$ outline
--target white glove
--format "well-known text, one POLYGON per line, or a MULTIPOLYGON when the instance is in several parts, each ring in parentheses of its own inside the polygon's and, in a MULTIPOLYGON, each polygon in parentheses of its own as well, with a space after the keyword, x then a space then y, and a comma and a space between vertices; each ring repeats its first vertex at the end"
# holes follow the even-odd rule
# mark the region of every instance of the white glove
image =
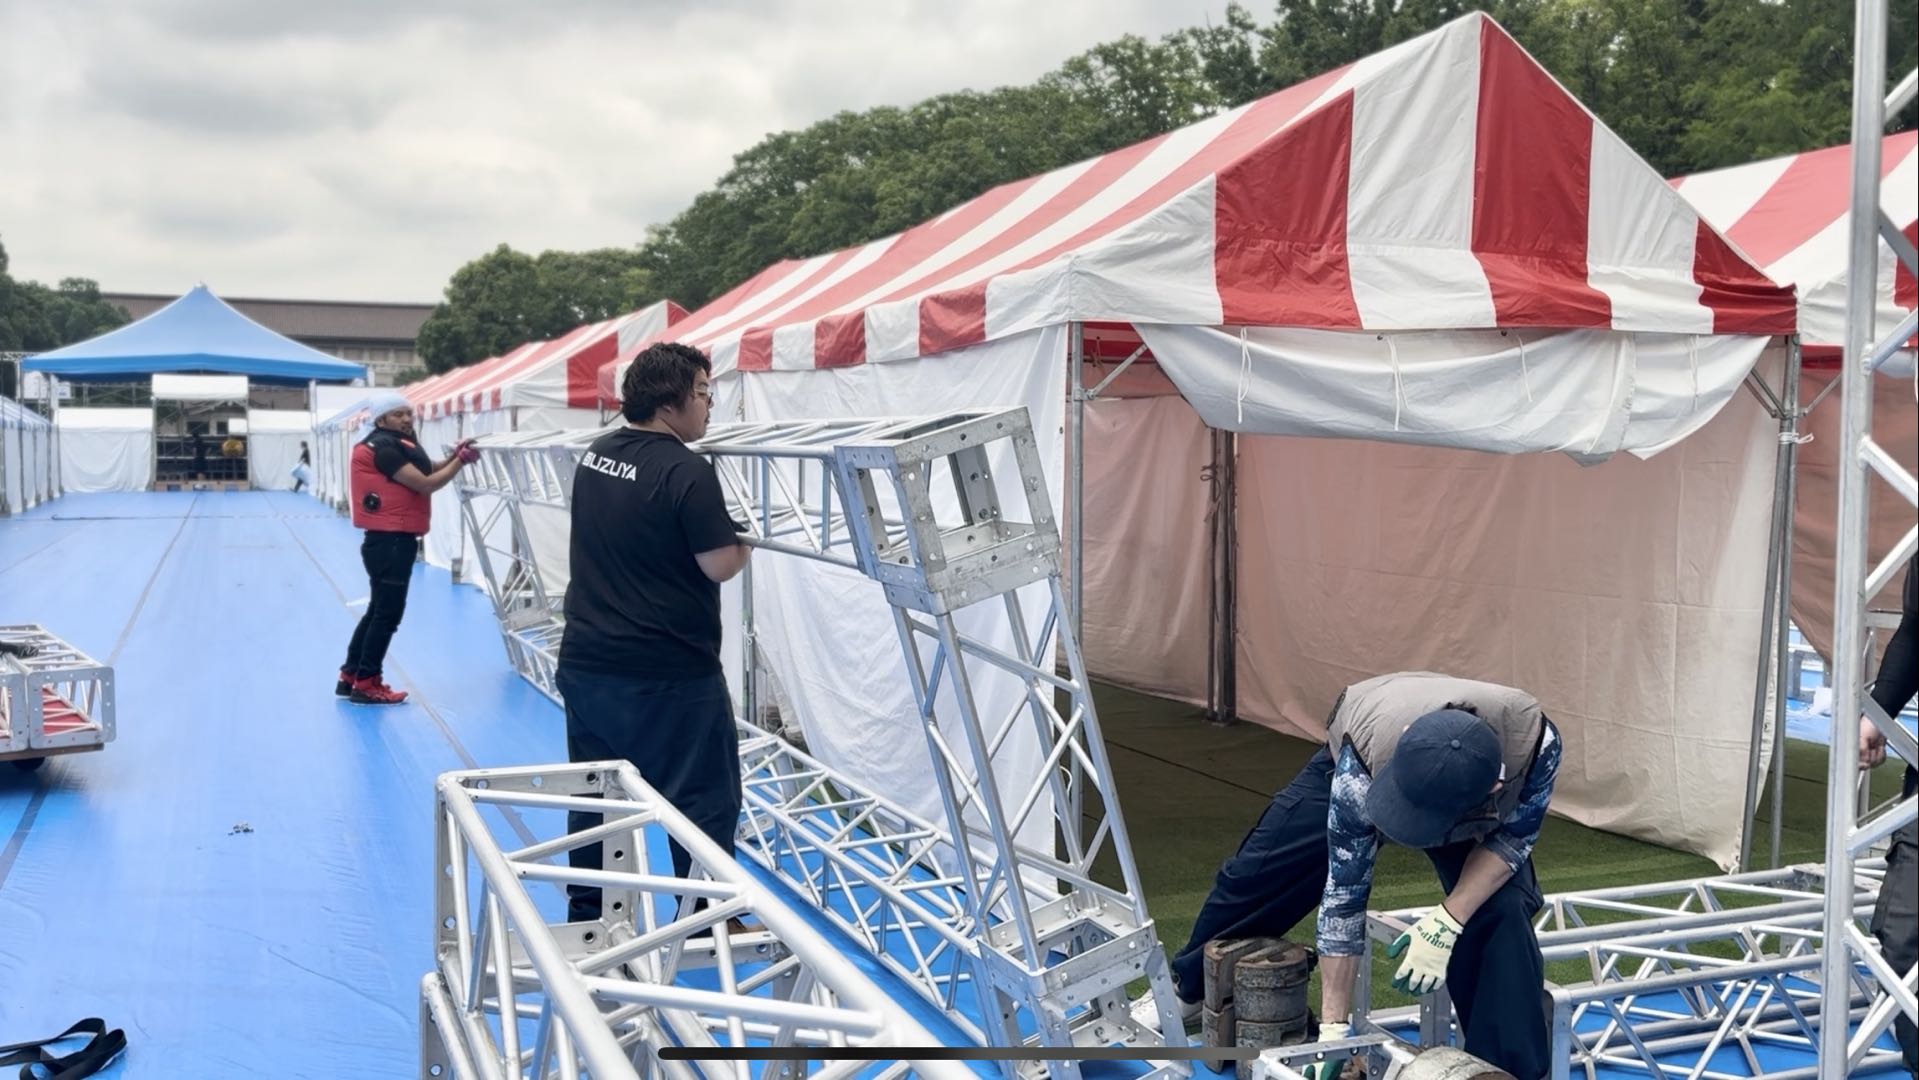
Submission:
MULTIPOLYGON (((1298 1069, 1305 1080, 1338 1080, 1346 1059, 1343 1055, 1337 1059, 1315 1062, 1298 1069)), ((1325 1043, 1340 1041, 1351 1037, 1351 1028, 1348 1022, 1322 1022, 1319 1027, 1319 1035, 1318 1042, 1325 1043)))
POLYGON ((1448 967, 1462 927, 1441 904, 1436 906, 1407 933, 1402 934, 1388 950, 1388 957, 1399 957, 1402 953, 1406 954, 1392 981, 1394 987, 1419 997, 1435 992, 1445 984, 1448 967))

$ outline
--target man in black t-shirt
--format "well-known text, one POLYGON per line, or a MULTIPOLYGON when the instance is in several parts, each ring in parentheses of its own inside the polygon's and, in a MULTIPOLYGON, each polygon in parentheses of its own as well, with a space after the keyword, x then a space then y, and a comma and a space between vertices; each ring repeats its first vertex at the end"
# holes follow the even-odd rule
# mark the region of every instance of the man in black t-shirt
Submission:
MULTIPOLYGON (((740 543, 713 466, 685 446, 705 436, 711 404, 710 361, 697 348, 673 343, 652 345, 633 361, 622 381, 622 412, 628 424, 595 439, 573 476, 569 581, 556 681, 565 703, 569 759, 574 762, 622 759, 632 762, 646 781, 730 854, 741 805, 737 733, 721 662, 720 584, 744 570, 751 549, 740 543)), ((577 921, 600 917, 599 890, 570 886, 570 918, 577 921)), ((573 866, 601 867, 599 844, 572 851, 573 866)), ((683 878, 690 871, 691 857, 676 844, 671 847, 675 873, 683 878)), ((599 824, 599 815, 572 814, 570 829, 576 832, 599 824)))

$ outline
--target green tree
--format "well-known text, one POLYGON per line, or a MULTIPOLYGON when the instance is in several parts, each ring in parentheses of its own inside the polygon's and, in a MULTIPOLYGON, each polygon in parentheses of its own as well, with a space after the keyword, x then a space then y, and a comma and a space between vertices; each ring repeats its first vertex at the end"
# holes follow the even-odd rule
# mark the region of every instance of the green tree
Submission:
POLYGON ((4 246, 0 244, 0 352, 42 352, 83 341, 127 323, 131 318, 124 308, 102 301, 97 283, 86 278, 65 278, 53 289, 32 281, 15 281, 8 273, 9 262, 4 246))
POLYGON ((503 245, 456 270, 437 307, 421 327, 417 350, 430 372, 437 373, 499 355, 528 342, 558 336, 586 323, 604 320, 645 305, 655 298, 650 273, 636 249, 604 249, 582 252, 546 251, 535 257, 503 245))

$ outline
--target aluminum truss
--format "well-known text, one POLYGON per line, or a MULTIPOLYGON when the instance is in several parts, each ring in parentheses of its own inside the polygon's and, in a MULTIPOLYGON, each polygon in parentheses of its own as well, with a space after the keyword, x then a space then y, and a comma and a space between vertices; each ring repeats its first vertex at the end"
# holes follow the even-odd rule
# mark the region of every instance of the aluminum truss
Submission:
MULTIPOLYGON (((932 930, 931 959, 886 958, 925 994, 949 1008, 964 985, 981 1005, 984 1041, 1001 1046, 1185 1045, 1163 952, 1145 906, 1077 641, 1063 613, 1059 535, 1027 413, 1020 409, 922 418, 718 425, 693 449, 710 457, 750 546, 851 568, 879 582, 894 615, 942 800, 944 828, 936 828, 820 769, 791 748, 748 739, 768 756, 743 761, 750 787, 765 768, 791 768, 788 782, 762 785, 763 821, 782 821, 785 857, 755 845, 764 861, 808 896, 822 897, 819 857, 865 898, 824 908, 874 947, 903 930, 932 930), (973 694, 974 673, 988 668, 1009 672, 1025 686, 1016 708, 1004 717, 983 716, 973 694), (1044 767, 1035 778, 1016 777, 1004 765, 1009 738, 1024 723, 1036 735, 1044 767), (979 604, 1010 632, 1011 653, 962 630, 953 614, 979 604), (1147 978, 1160 1020, 1156 1029, 1138 1025, 1129 1014, 1126 985, 1147 978), (820 812, 777 797, 781 789, 839 814, 850 798, 864 809, 816 836, 820 812), (1046 589, 1048 611, 1031 626, 1015 592, 1028 584, 1046 589), (1092 867, 1104 855, 1118 864, 1119 887, 1095 880, 1092 867), (936 721, 934 702, 944 688, 958 704, 959 717, 936 721), (1021 840, 1048 809, 1045 844, 1021 840), (1056 632, 1068 671, 1057 673, 1050 644, 1056 632)), ((516 668, 551 695, 551 663, 562 615, 543 591, 519 515, 523 506, 567 507, 573 469, 598 432, 563 432, 481 439, 483 469, 463 473, 461 495, 516 668), (488 522, 472 508, 482 494, 499 497, 497 512, 513 518, 510 552, 485 541, 488 522)), ((1078 1077, 1077 1062, 1054 1062, 1056 1075, 1078 1077)), ((1168 1076, 1191 1072, 1184 1062, 1160 1066, 1168 1076)))
MULTIPOLYGON (((1726 876, 1550 895, 1535 924, 1547 962, 1583 961, 1585 978, 1576 984, 1547 987, 1553 1004, 1554 1080, 1611 1070, 1660 1077, 1801 1079, 1825 1075, 1809 1065, 1768 1070, 1760 1057, 1762 1048, 1792 1048, 1809 1057, 1820 1037, 1823 922, 1831 897, 1822 867, 1810 865, 1726 876), (1741 1064, 1736 1070, 1723 1062, 1723 1050, 1741 1064)), ((1452 1036, 1450 1005, 1442 993, 1424 998, 1414 1011, 1370 1012, 1370 987, 1362 981, 1357 1012, 1367 1017, 1361 1032, 1381 1034, 1417 1023, 1421 1045, 1442 1045, 1452 1036)), ((1857 973, 1842 980, 1844 1014, 1868 1022, 1889 1014, 1895 1003, 1857 973)), ((1421 908, 1370 915, 1368 943, 1393 941, 1425 913, 1421 908)), ((1870 908, 1884 877, 1883 862, 1857 865, 1847 900, 1870 908)), ((1898 1058, 1891 1050, 1867 1050, 1860 1058, 1860 1067, 1895 1066, 1898 1058)))
POLYGON ((39 625, 0 625, 0 675, 0 758, 32 768, 47 756, 100 749, 116 736, 114 672, 39 625))
MULTIPOLYGON (((1917 72, 1908 72, 1889 95, 1885 95, 1888 7, 1886 0, 1856 0, 1847 325, 1840 382, 1842 409, 1835 581, 1833 662, 1834 708, 1828 783, 1826 853, 1828 877, 1845 879, 1873 845, 1915 821, 1915 800, 1909 795, 1888 810, 1862 821, 1853 793, 1861 716, 1869 717, 1909 767, 1919 761, 1914 739, 1865 692, 1865 607, 1915 550, 1918 527, 1875 567, 1868 567, 1869 480, 1874 474, 1919 508, 1919 480, 1872 439, 1872 384, 1876 368, 1910 339, 1916 324, 1910 315, 1885 338, 1876 322, 1879 244, 1885 241, 1907 273, 1919 272, 1914 246, 1882 212, 1882 142, 1886 121, 1913 101, 1917 72)), ((1863 978, 1893 1000, 1907 1018, 1919 1017, 1914 971, 1897 972, 1856 922, 1853 897, 1840 893, 1826 911, 1823 979, 1825 1016, 1841 1014, 1852 982, 1863 978)), ((1820 1074, 1834 1077, 1850 1073, 1893 1020, 1895 1009, 1876 1010, 1855 1032, 1849 1024, 1825 1024, 1819 1043, 1820 1074)))
POLYGON ((437 784, 436 969, 422 985, 422 1077, 480 1078, 749 1076, 745 1060, 684 1061, 666 1056, 672 1048, 718 1052, 755 1047, 819 1053, 769 1066, 768 1076, 968 1077, 971 1070, 953 1062, 836 1059, 834 1050, 928 1049, 940 1043, 819 934, 647 785, 628 762, 449 772, 437 784), (542 912, 564 910, 566 884, 599 886, 607 919, 568 924, 542 912), (659 832, 683 845, 694 857, 693 873, 684 879, 652 865, 659 832), (570 869, 566 853, 589 843, 603 844, 604 869, 570 869), (603 824, 570 832, 560 811, 604 814, 603 824), (730 919, 755 918, 764 929, 736 934, 730 919), (558 834, 540 840, 527 822, 553 823, 558 834), (682 985, 695 969, 718 989, 682 985), (551 891, 542 906, 533 891, 551 891))

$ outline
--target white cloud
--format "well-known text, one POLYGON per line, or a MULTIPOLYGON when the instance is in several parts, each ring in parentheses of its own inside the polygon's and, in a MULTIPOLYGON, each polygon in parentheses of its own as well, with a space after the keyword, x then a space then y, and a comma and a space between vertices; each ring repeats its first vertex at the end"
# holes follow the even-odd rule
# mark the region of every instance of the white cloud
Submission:
POLYGON ((108 290, 168 292, 203 281, 230 295, 432 300, 458 265, 503 241, 528 250, 634 244, 648 225, 667 221, 766 133, 803 126, 844 109, 909 103, 936 93, 1028 82, 1078 51, 1128 32, 1151 36, 1220 17, 1225 0, 963 0, 909 5, 893 0, 727 0, 695 6, 587 0, 538 5, 512 0, 351 0, 325 5, 236 0, 71 0, 56 4, 0 3, 0 234, 19 278, 95 277, 108 290))

